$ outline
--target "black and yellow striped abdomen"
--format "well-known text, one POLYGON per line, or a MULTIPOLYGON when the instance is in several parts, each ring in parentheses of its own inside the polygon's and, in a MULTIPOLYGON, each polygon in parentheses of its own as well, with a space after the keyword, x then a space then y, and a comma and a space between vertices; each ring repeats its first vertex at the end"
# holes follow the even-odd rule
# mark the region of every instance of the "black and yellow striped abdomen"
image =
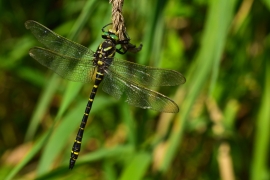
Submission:
POLYGON ((93 85, 92 91, 89 97, 88 101, 82 120, 75 140, 71 151, 71 155, 70 160, 69 169, 72 169, 74 166, 79 154, 84 131, 93 102, 99 85, 102 81, 104 76, 104 70, 109 67, 112 61, 115 54, 116 49, 115 48, 115 44, 110 40, 105 40, 104 42, 100 44, 95 54, 95 58, 94 62, 97 67, 97 69, 94 86, 93 85))
POLYGON ((93 86, 91 94, 90 94, 86 108, 81 122, 77 135, 72 148, 71 153, 69 169, 72 169, 75 164, 76 160, 78 157, 80 151, 82 138, 83 138, 84 129, 86 125, 90 111, 91 110, 94 99, 99 85, 103 79, 103 74, 98 72, 96 74, 96 78, 94 86, 93 86))

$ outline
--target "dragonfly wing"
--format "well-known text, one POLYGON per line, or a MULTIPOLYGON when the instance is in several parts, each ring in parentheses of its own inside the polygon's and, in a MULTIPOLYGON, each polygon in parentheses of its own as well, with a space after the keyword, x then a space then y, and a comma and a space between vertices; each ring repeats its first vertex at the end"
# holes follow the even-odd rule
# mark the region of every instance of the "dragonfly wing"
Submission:
POLYGON ((86 60, 82 59, 79 59, 62 55, 56 53, 47 49, 42 48, 38 47, 33 47, 29 52, 30 56, 37 60, 38 62, 52 70, 59 75, 64 78, 73 81, 88 83, 92 81, 93 81, 92 78, 95 68, 93 65, 93 61, 90 59, 86 60))
POLYGON ((110 68, 111 69, 127 79, 131 79, 134 82, 138 84, 143 84, 141 85, 149 87, 154 86, 173 86, 177 85, 184 84, 186 80, 184 76, 180 73, 176 71, 172 70, 163 69, 140 65, 132 62, 118 59, 115 58, 110 68))
POLYGON ((117 73, 113 70, 109 69, 105 70, 106 74, 104 81, 103 87, 103 91, 111 95, 117 99, 121 97, 125 98, 127 103, 131 105, 145 109, 150 109, 155 110, 161 112, 172 113, 176 113, 180 110, 179 109, 176 103, 169 98, 159 93, 146 88, 127 79, 123 77, 117 73))
POLYGON ((26 28, 31 30, 32 33, 37 39, 39 41, 48 48, 53 51, 59 54, 65 55, 71 57, 81 59, 88 59, 92 57, 94 53, 94 52, 83 46, 79 44, 69 40, 57 34, 41 24, 37 22, 30 20, 25 22, 25 24, 26 28))

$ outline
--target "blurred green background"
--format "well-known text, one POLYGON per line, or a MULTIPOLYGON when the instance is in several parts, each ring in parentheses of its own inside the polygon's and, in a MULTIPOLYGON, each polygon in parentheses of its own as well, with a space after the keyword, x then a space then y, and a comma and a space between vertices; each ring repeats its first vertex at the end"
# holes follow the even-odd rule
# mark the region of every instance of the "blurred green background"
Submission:
POLYGON ((70 151, 82 117, 92 85, 71 82, 62 79, 38 63, 28 55, 28 50, 34 46, 42 46, 24 26, 26 20, 35 20, 58 33, 88 47, 94 51, 102 41, 101 28, 111 21, 111 4, 104 0, 74 1, 66 0, 30 1, 5 0, 0 2, 0 137, 0 148, 1 158, 0 179, 85 179, 128 180, 147 179, 224 180, 250 179, 255 180, 270 180, 269 138, 270 134, 270 17, 270 0, 146 0, 125 0, 123 8, 123 13, 127 30, 133 44, 143 43, 143 50, 137 54, 128 53, 124 56, 116 55, 120 58, 146 65, 177 70, 185 76, 187 81, 184 85, 177 87, 156 88, 154 89, 172 98, 180 107, 179 114, 160 114, 156 112, 132 107, 122 101, 117 101, 99 89, 85 131, 81 153, 73 170, 68 169, 70 151))

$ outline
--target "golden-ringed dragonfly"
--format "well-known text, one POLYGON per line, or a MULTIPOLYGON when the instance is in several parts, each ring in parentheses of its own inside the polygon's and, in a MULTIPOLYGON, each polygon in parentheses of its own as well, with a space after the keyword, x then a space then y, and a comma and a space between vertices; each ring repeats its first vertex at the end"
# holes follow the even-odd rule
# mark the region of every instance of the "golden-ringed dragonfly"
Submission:
POLYGON ((104 28, 110 24, 106 25, 102 29, 104 41, 100 44, 95 52, 81 45, 71 41, 59 35, 37 22, 30 20, 25 22, 26 28, 30 30, 39 41, 49 49, 35 47, 29 50, 30 56, 62 77, 69 80, 86 83, 94 82, 92 90, 74 143, 72 148, 69 167, 71 169, 73 168, 80 152, 81 144, 85 126, 99 85, 103 81, 102 89, 104 91, 117 99, 121 97, 126 98, 125 102, 131 105, 145 109, 150 109, 161 112, 170 113, 177 113, 179 109, 176 103, 166 96, 157 92, 146 88, 153 86, 173 86, 185 83, 185 77, 178 71, 162 69, 141 65, 127 61, 114 58, 115 52, 122 54, 126 53, 127 51, 138 52, 142 46, 138 47, 129 43, 130 40, 126 33, 124 40, 119 40, 116 32, 112 30, 105 31, 104 28), (122 48, 116 48, 118 44, 122 48))

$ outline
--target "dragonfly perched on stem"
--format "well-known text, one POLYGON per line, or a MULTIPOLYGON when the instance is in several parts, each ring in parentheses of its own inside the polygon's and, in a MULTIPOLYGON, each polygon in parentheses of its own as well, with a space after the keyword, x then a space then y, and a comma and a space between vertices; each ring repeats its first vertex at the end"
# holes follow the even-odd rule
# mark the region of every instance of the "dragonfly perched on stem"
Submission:
POLYGON ((104 41, 100 44, 95 52, 81 45, 71 41, 59 35, 37 22, 30 20, 25 22, 26 28, 30 30, 39 41, 49 49, 35 47, 29 50, 29 54, 40 63, 52 70, 64 78, 73 81, 87 83, 94 82, 93 88, 89 98, 71 153, 69 168, 72 169, 74 166, 79 154, 84 130, 97 90, 101 82, 104 80, 102 90, 119 100, 122 96, 128 104, 145 109, 150 109, 161 112, 170 113, 177 113, 179 109, 176 103, 165 95, 149 89, 146 87, 155 86, 173 86, 185 83, 185 77, 177 71, 157 68, 141 65, 127 61, 114 58, 116 52, 124 55, 128 51, 133 52, 137 52, 141 50, 142 44, 138 47, 130 43, 130 40, 126 33, 124 40, 119 40, 118 34, 113 30, 104 31, 109 24, 102 28, 103 36, 104 41), (121 48, 117 48, 117 45, 121 45, 121 48))

